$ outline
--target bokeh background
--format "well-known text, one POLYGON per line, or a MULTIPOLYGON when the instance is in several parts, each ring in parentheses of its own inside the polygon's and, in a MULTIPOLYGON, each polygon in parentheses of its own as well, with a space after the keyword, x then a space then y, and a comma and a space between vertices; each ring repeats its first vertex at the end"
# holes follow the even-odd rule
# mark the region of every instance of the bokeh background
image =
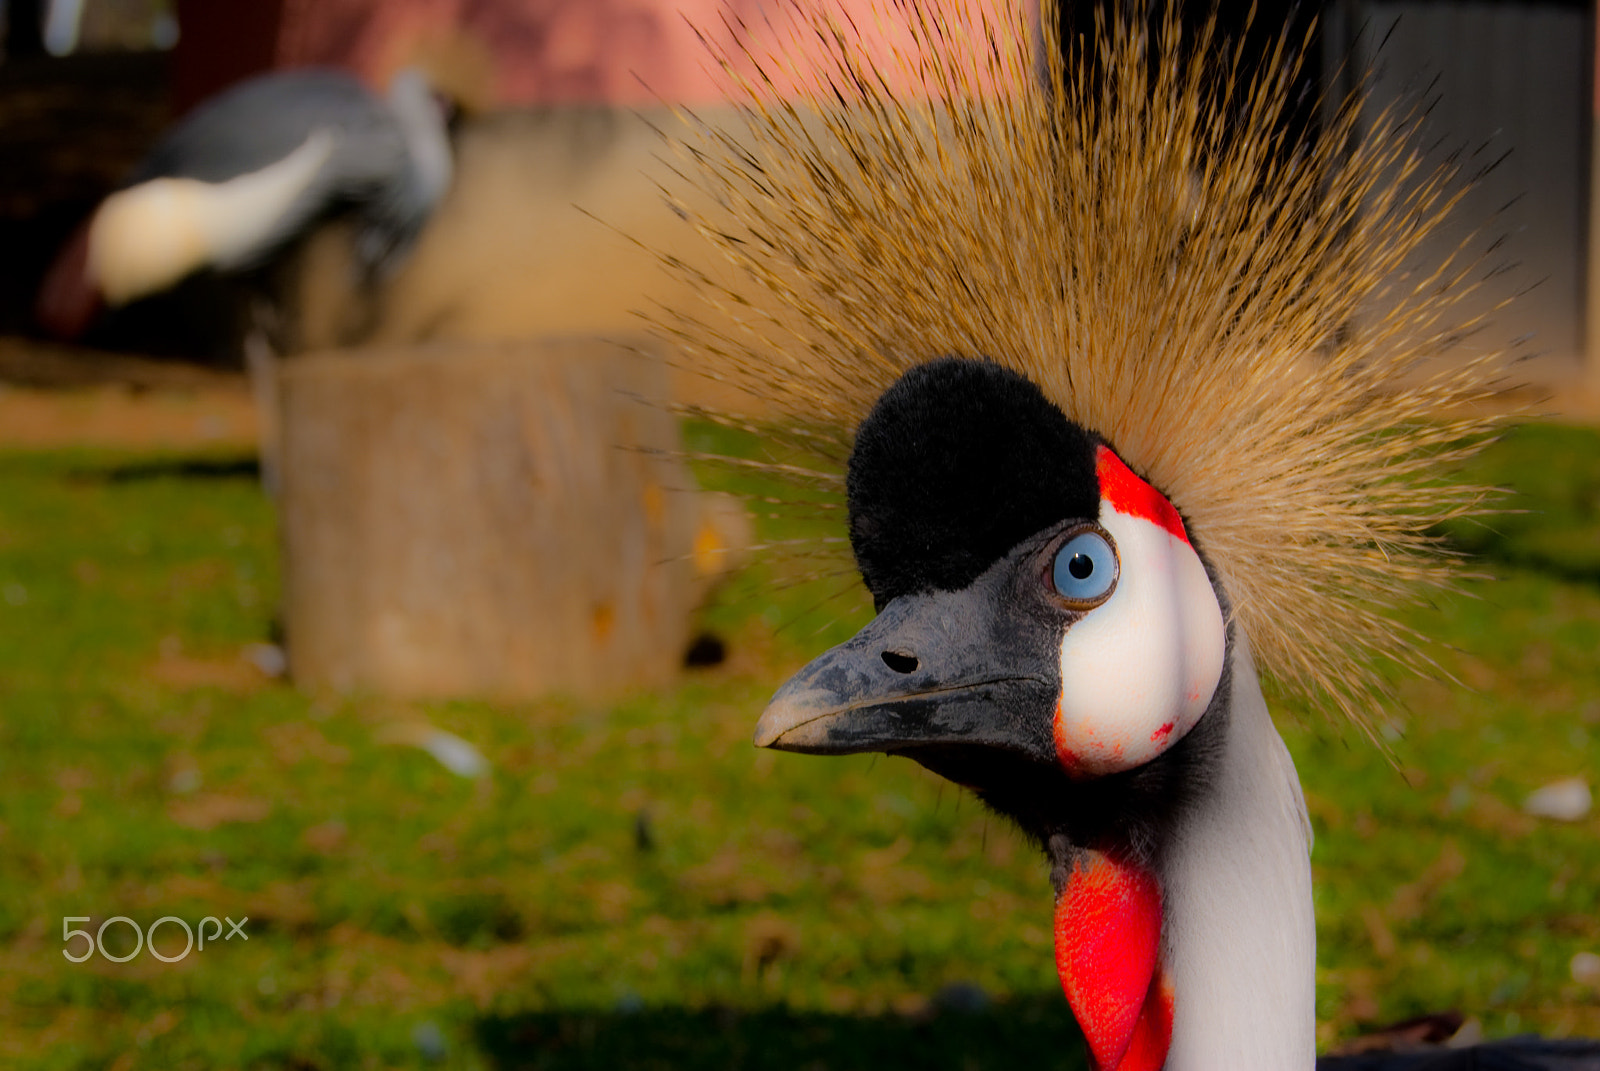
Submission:
MULTIPOLYGON (((759 436, 618 405, 619 390, 693 406, 727 401, 717 385, 617 356, 653 304, 681 299, 654 254, 706 255, 657 189, 671 177, 657 132, 676 104, 718 122, 725 93, 692 29, 783 18, 782 5, 750 0, 7 0, 0 74, 0 1063, 21 1068, 779 1068, 1084 1066, 1051 958, 1049 874, 1031 846, 956 790, 902 761, 781 756, 748 747, 755 716, 784 675, 861 625, 870 611, 847 567, 765 549, 839 534, 824 520, 731 511, 723 494, 783 496, 762 477, 691 455, 768 459, 759 436), (174 120, 243 78, 315 64, 346 68, 379 92, 396 70, 419 64, 456 105, 454 182, 403 265, 372 287, 351 271, 349 222, 331 218, 243 283, 207 274, 106 316, 73 341, 49 337, 34 313, 41 280, 74 231, 174 120), (146 949, 68 962, 63 926, 96 930, 114 917, 243 920, 245 933, 167 964, 146 949), (283 389, 265 409, 242 370, 263 294, 283 389), (367 643, 323 674, 284 627, 297 616, 367 643), (260 450, 287 435, 282 464, 346 482, 263 489, 260 450), (615 433, 650 449, 619 454, 615 433)), ((1506 514, 1445 532, 1484 576, 1407 623, 1441 640, 1441 680, 1403 682, 1381 725, 1391 753, 1279 701, 1316 832, 1320 1041, 1330 1050, 1412 1015, 1457 1013, 1469 1034, 1600 1034, 1600 483, 1594 281, 1595 10, 1589 3, 1328 2, 1219 8, 1229 33, 1313 35, 1292 124, 1315 137, 1319 93, 1363 88, 1375 104, 1432 99, 1429 143, 1481 175, 1437 250, 1477 242, 1497 269, 1475 307, 1495 315, 1463 348, 1524 354, 1512 403, 1540 414, 1489 449, 1469 475, 1511 488, 1506 514)), ((103 930, 109 955, 135 950, 129 926, 103 930)), ((153 946, 175 956, 183 935, 169 923, 153 946)), ((1095 17, 1080 3, 1063 32, 1095 17)))

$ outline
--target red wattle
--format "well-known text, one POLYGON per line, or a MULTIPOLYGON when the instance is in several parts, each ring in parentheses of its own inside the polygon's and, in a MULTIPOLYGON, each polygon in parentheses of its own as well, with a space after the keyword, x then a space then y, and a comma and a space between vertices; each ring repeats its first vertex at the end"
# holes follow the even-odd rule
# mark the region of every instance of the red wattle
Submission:
POLYGON ((1112 450, 1102 444, 1097 450, 1096 468, 1102 496, 1119 513, 1144 519, 1156 524, 1186 543, 1190 543, 1180 516, 1167 498, 1131 471, 1112 450))
POLYGON ((1057 900, 1054 928, 1058 971, 1067 999, 1087 1040, 1097 1071, 1159 1071, 1170 1043, 1171 1005, 1157 970, 1162 917, 1161 894, 1153 873, 1098 851, 1086 851, 1075 861, 1073 871, 1057 900))
POLYGON ((1126 1053, 1115 1071, 1162 1071, 1169 1051, 1172 1031, 1172 996, 1162 977, 1162 972, 1158 969, 1153 979, 1126 1053))

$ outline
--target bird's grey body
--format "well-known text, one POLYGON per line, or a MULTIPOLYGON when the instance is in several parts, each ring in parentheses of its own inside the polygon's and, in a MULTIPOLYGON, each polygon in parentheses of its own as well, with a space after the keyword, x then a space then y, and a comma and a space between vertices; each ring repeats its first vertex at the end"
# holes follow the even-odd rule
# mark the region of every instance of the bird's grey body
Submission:
POLYGON ((326 135, 330 148, 316 170, 303 177, 288 209, 266 229, 252 259, 259 261, 317 217, 345 207, 358 219, 357 260, 370 273, 391 264, 409 248, 452 179, 452 161, 443 117, 421 74, 407 70, 397 76, 386 98, 375 95, 350 74, 330 69, 304 69, 267 75, 243 83, 210 100, 167 133, 129 177, 126 189, 157 179, 180 178, 218 186, 274 167, 301 150, 317 135, 326 135))
MULTIPOLYGON (((266 266, 325 217, 345 213, 354 222, 353 261, 363 291, 402 262, 453 179, 453 159, 445 113, 420 70, 404 69, 393 80, 385 97, 375 96, 351 75, 332 70, 308 69, 270 74, 245 82, 205 103, 160 139, 118 192, 109 195, 60 255, 42 287, 38 305, 40 322, 59 337, 76 338, 89 328, 102 305, 119 306, 165 291, 202 269, 232 276, 266 266)), ((276 379, 268 331, 270 302, 250 302, 245 355, 263 415, 263 475, 272 484, 276 379)))
POLYGON ((265 266, 324 218, 340 214, 354 222, 353 258, 359 284, 368 287, 401 264, 453 179, 453 155, 445 112, 422 72, 409 68, 396 75, 384 97, 372 93, 352 76, 335 70, 306 69, 269 74, 243 83, 207 102, 171 129, 63 247, 41 285, 36 311, 41 325, 57 338, 77 339, 93 325, 102 311, 161 293, 204 269, 227 276, 265 266))
POLYGON ((183 177, 218 183, 273 164, 300 146, 314 129, 324 128, 350 134, 354 143, 364 146, 375 164, 367 170, 378 177, 396 168, 404 147, 383 102, 349 74, 331 69, 306 69, 271 74, 245 81, 202 103, 163 136, 129 175, 125 187, 162 177, 183 177))

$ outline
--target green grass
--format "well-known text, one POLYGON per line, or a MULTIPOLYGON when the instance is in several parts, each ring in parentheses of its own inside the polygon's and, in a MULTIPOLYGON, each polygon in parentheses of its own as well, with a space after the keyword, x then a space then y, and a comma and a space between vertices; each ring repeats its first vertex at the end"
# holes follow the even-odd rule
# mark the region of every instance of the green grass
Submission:
MULTIPOLYGON (((1081 1067, 1078 1044, 1052 969, 1048 873, 1030 846, 958 792, 903 761, 809 758, 753 751, 748 736, 764 699, 786 672, 863 620, 855 602, 823 603, 828 583, 776 589, 769 567, 756 567, 708 617, 734 652, 727 666, 688 675, 678 689, 607 703, 405 703, 374 697, 305 697, 250 670, 240 650, 270 638, 277 583, 271 512, 237 458, 12 453, 0 456, 0 1065, 37 1069, 438 1067, 653 1068, 1081 1067), (62 917, 248 917, 249 941, 214 942, 180 963, 62 959, 62 917), (386 726, 423 719, 472 741, 493 763, 488 779, 461 780, 422 751, 384 742, 386 726)), ((1411 682, 1391 720, 1400 771, 1361 740, 1314 721, 1288 731, 1316 824, 1322 1032, 1326 1042, 1407 1014, 1454 1007, 1480 1017, 1489 1033, 1600 1031, 1600 998, 1567 977, 1573 953, 1600 949, 1600 817, 1567 826, 1523 817, 1520 799, 1546 780, 1600 770, 1600 435, 1536 427, 1513 434, 1482 462, 1488 478, 1527 488, 1526 513, 1460 533, 1502 578, 1414 622, 1461 650, 1449 663, 1463 686, 1411 682)), ((162 931, 163 951, 182 947, 177 930, 162 931)))

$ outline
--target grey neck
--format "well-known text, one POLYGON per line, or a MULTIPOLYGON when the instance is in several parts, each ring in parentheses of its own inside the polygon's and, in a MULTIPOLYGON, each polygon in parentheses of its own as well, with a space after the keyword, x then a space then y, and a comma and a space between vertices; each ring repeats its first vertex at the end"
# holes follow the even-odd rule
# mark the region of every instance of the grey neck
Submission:
POLYGON ((1315 934, 1309 857, 1311 832, 1295 768, 1266 708, 1247 642, 1236 631, 1232 654, 1229 722, 1218 775, 1209 792, 1183 814, 1158 867, 1164 894, 1163 959, 1174 996, 1172 1040, 1165 1071, 1311 1071, 1315 1064, 1315 934))
POLYGON ((389 102, 399 124, 412 165, 412 187, 409 193, 417 206, 425 210, 435 204, 449 188, 453 178, 454 163, 449 134, 439 102, 434 98, 430 84, 420 70, 408 67, 397 74, 389 86, 389 102))

